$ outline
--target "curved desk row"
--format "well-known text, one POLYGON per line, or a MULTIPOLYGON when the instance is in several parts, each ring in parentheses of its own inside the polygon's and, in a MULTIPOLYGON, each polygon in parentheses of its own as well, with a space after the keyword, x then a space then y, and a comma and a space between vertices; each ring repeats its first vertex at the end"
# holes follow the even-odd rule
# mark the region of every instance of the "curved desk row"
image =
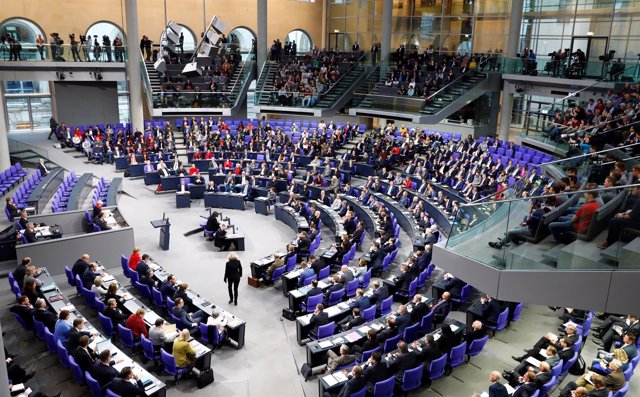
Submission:
POLYGON ((376 235, 377 228, 377 223, 378 217, 371 211, 366 207, 361 204, 356 197, 348 195, 343 195, 342 199, 347 201, 347 203, 353 207, 355 215, 357 216, 359 220, 363 221, 365 225, 365 229, 370 233, 372 237, 376 235))
POLYGON ((286 224, 290 227, 297 232, 305 231, 309 231, 309 226, 308 221, 304 217, 297 214, 295 210, 288 206, 281 204, 275 204, 274 209, 276 219, 286 224))
POLYGON ((417 238, 420 232, 420 229, 417 223, 411 214, 403 205, 383 194, 379 193, 373 193, 372 195, 379 201, 383 203, 387 209, 393 213, 399 226, 405 230, 413 242, 417 238))
MULTIPOLYGON (((141 177, 145 175, 145 171, 144 169, 146 165, 143 161, 142 163, 133 164, 129 164, 128 168, 130 173, 129 177, 141 177)), ((168 169, 172 169, 174 165, 174 161, 168 161, 164 163, 168 169)), ((150 165, 154 166, 154 170, 157 170, 159 162, 151 162, 150 165)))
POLYGON ((116 206, 117 204, 119 195, 122 190, 122 177, 117 177, 112 179, 108 189, 107 194, 105 206, 116 206))
POLYGON ((334 235, 336 243, 341 243, 342 235, 346 234, 343 223, 341 218, 332 208, 318 202, 314 200, 315 207, 320 213, 320 217, 323 224, 328 226, 331 231, 334 235))
MULTIPOLYGON (((85 318, 84 331, 94 333, 98 335, 92 342, 100 345, 100 351, 107 347, 113 355, 117 354, 117 359, 122 359, 122 363, 132 367, 141 374, 140 379, 145 385, 145 396, 153 396, 162 397, 166 396, 166 384, 147 371, 143 366, 136 363, 122 351, 114 345, 95 327, 85 318)), ((59 292, 60 290, 46 267, 37 279, 43 282, 41 289, 41 293, 48 304, 58 316, 63 309, 70 311, 70 317, 67 321, 71 322, 76 318, 82 318, 83 316, 67 298, 59 292)))
POLYGON ((27 200, 27 206, 35 208, 36 213, 40 212, 39 210, 44 208, 53 196, 64 179, 64 174, 63 169, 59 167, 50 171, 35 187, 28 197, 27 200))
POLYGON ((85 173, 79 177, 70 194, 67 206, 68 211, 72 210, 76 210, 81 207, 90 191, 93 187, 92 181, 93 177, 93 173, 85 173))
POLYGON ((245 202, 244 195, 240 193, 211 192, 210 192, 204 193, 204 204, 205 208, 220 208, 240 210, 245 210, 245 202))

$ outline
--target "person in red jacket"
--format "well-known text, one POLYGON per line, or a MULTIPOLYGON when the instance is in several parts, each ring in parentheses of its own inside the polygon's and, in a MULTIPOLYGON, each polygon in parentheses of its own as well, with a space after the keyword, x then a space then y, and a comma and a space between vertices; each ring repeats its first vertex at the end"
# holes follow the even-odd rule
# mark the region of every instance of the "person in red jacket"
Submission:
POLYGON ((137 265, 141 260, 140 251, 141 253, 141 248, 137 247, 135 247, 129 259, 128 264, 129 268, 135 271, 136 271, 137 265))
POLYGON ((145 323, 144 322, 143 318, 145 314, 145 309, 139 308, 135 314, 131 314, 127 320, 125 326, 131 330, 133 335, 135 339, 140 339, 140 336, 143 335, 148 338, 148 331, 145 323))

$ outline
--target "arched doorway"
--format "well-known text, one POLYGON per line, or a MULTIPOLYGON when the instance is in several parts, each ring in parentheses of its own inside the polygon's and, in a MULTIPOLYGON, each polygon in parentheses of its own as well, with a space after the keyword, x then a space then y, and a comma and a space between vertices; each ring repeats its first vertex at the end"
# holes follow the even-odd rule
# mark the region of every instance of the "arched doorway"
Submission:
MULTIPOLYGON (((47 39, 47 36, 42 28, 32 21, 24 18, 11 18, 0 23, 0 35, 17 40, 21 43, 22 49, 20 56, 21 59, 36 59, 40 57, 36 48, 35 42, 39 34, 46 43, 47 39)), ((4 60, 8 60, 9 54, 7 46, 3 45, 0 48, 0 59, 4 60)), ((43 53, 43 59, 47 55, 43 53)))
POLYGON ((254 42, 256 37, 253 31, 243 26, 240 26, 233 29, 229 34, 227 39, 229 43, 237 44, 241 52, 248 52, 253 50, 254 42))
POLYGON ((299 29, 297 29, 290 32, 287 36, 285 42, 291 42, 296 41, 296 53, 306 53, 312 51, 313 45, 310 35, 304 31, 299 29))
MULTIPOLYGON (((180 33, 182 33, 184 37, 183 44, 183 52, 193 52, 195 49, 197 44, 196 37, 194 33, 191 29, 186 26, 181 24, 177 24, 181 29, 180 33)), ((160 45, 163 46, 167 44, 166 35, 166 30, 164 30, 161 35, 160 40, 160 45)), ((180 53, 180 50, 176 44, 176 51, 180 53)))
POLYGON ((123 30, 116 24, 106 21, 101 21, 95 23, 88 28, 86 32, 87 45, 83 46, 84 55, 89 57, 90 60, 95 61, 95 60, 112 62, 115 56, 116 61, 121 61, 121 50, 115 51, 116 47, 114 41, 117 39, 122 40, 123 45, 126 45, 126 37, 123 30))

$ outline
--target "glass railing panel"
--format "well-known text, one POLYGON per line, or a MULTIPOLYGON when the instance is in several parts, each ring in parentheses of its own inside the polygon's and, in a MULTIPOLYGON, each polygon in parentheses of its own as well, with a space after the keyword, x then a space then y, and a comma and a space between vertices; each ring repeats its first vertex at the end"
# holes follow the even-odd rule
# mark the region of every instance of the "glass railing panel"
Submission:
POLYGON ((594 61, 589 61, 579 62, 569 59, 554 60, 551 56, 545 55, 542 56, 538 55, 535 61, 523 58, 504 58, 504 73, 512 74, 531 75, 543 77, 552 77, 576 79, 589 79, 613 81, 627 81, 634 82, 639 81, 638 68, 637 64, 627 64, 614 62, 594 61))
POLYGON ((116 46, 72 45, 68 44, 58 45, 51 45, 47 44, 40 46, 34 43, 20 43, 18 47, 6 43, 0 45, 0 61, 17 61, 15 60, 28 61, 71 62, 124 62, 127 58, 127 51, 126 46, 116 46))

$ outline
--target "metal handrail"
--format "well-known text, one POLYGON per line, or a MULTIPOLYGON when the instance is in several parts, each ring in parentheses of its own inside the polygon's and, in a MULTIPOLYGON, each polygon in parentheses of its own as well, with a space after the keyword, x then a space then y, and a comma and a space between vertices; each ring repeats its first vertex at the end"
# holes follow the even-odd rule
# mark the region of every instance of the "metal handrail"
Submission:
POLYGON ((591 192, 602 192, 606 191, 626 189, 627 188, 640 187, 640 182, 635 184, 630 184, 622 186, 606 187, 599 188, 593 189, 584 189, 554 194, 550 194, 535 196, 524 197, 500 200, 496 201, 486 202, 479 202, 461 203, 460 206, 463 207, 474 207, 480 205, 494 204, 519 201, 545 199, 549 197, 553 197, 568 196, 576 194, 591 192))
POLYGON ((629 148, 635 146, 640 145, 640 141, 639 143, 633 143, 628 145, 615 147, 613 148, 600 150, 600 151, 584 154, 578 155, 568 158, 550 161, 551 162, 542 163, 537 166, 550 165, 563 162, 570 161, 576 159, 587 157, 592 157, 599 154, 617 150, 629 148))
POLYGON ((425 102, 430 100, 435 96, 439 94, 450 86, 455 83, 462 78, 467 75, 467 73, 474 71, 475 72, 480 65, 488 61, 488 58, 484 60, 484 61, 477 64, 476 69, 472 70, 470 69, 464 73, 459 76, 448 84, 443 87, 439 90, 434 93, 427 98, 426 97, 425 102))
POLYGON ((150 111, 153 111, 153 88, 150 82, 150 77, 147 70, 144 56, 140 50, 141 57, 140 61, 141 65, 143 83, 145 87, 145 95, 147 102, 148 108, 149 106, 150 111), (150 89, 150 95, 149 91, 150 89))
MULTIPOLYGON (((243 62, 243 63, 239 73, 239 77, 242 75, 242 74, 247 62, 250 60, 248 59, 243 62)), ((237 84, 240 79, 240 78, 238 78, 234 83, 231 90, 228 92, 234 92, 237 84)), ((242 53, 241 51, 241 55, 240 59, 242 59, 242 53)))
POLYGON ((344 73, 343 73, 337 81, 323 93, 320 94, 320 98, 326 95, 338 85, 342 79, 344 79, 356 66, 361 63, 363 58, 366 58, 366 52, 362 52, 361 56, 357 59, 355 63, 344 73))

